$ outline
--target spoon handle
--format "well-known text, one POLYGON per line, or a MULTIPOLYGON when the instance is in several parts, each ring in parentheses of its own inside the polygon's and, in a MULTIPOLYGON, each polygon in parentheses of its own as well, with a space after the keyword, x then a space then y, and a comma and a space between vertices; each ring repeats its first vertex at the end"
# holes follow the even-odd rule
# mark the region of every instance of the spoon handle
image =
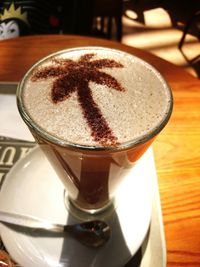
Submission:
POLYGON ((8 224, 11 224, 28 228, 33 229, 42 229, 54 232, 60 233, 66 231, 66 226, 59 224, 52 223, 46 220, 44 220, 31 216, 24 215, 6 212, 0 211, 0 222, 8 224))

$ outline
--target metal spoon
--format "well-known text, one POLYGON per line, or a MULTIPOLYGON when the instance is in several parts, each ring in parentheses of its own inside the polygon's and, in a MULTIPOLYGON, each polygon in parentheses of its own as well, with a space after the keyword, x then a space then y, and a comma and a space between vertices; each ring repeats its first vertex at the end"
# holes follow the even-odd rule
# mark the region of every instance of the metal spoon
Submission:
POLYGON ((0 222, 15 230, 25 232, 23 231, 28 229, 32 231, 30 232, 35 235, 54 236, 59 236, 65 233, 69 234, 85 245, 92 247, 98 247, 103 245, 107 242, 110 237, 111 233, 110 227, 103 221, 97 220, 84 222, 79 224, 69 225, 55 224, 45 220, 39 219, 35 217, 25 215, 21 215, 7 212, 0 211, 0 222))

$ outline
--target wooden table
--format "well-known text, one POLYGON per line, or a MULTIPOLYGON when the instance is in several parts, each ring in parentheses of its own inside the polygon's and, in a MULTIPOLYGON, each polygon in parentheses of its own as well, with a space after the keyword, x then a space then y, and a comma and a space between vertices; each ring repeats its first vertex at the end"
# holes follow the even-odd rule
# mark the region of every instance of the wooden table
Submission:
POLYGON ((165 232, 167 245, 167 267, 196 267, 200 266, 200 81, 180 68, 147 52, 118 43, 100 39, 89 38, 74 36, 60 36, 44 36, 24 37, 2 41, 0 43, 0 81, 19 81, 30 66, 40 58, 58 50, 68 48, 79 46, 87 46, 94 45, 110 47, 123 50, 136 55, 144 59, 156 67, 164 76, 172 88, 174 99, 174 109, 172 117, 166 128, 162 132, 154 143, 155 158, 160 190, 165 232))

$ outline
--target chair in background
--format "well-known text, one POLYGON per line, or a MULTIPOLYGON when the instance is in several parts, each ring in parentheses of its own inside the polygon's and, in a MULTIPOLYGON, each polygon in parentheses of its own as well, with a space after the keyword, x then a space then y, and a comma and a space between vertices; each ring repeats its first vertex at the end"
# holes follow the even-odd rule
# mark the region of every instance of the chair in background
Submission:
POLYGON ((93 12, 94 0, 90 0, 84 1, 86 0, 73 0, 71 1, 61 0, 62 6, 62 15, 63 33, 69 34, 88 35, 92 35, 93 16, 93 12))
POLYGON ((200 53, 195 56, 192 58, 188 58, 188 57, 184 51, 183 48, 183 46, 186 40, 186 36, 187 34, 191 34, 197 37, 200 42, 200 10, 196 12, 195 12, 193 16, 190 19, 185 26, 182 37, 178 45, 180 51, 190 66, 195 70, 198 77, 200 78, 200 53))
POLYGON ((182 48, 183 45, 187 34, 190 33, 194 35, 200 40, 200 9, 199 11, 195 12, 188 21, 185 26, 182 37, 178 45, 179 49, 183 49, 182 48))
POLYGON ((100 21, 98 25, 101 33, 102 33, 102 35, 109 39, 113 38, 112 37, 113 30, 113 26, 115 26, 116 38, 116 40, 121 41, 122 35, 122 16, 123 4, 123 0, 94 0, 94 8, 93 13, 94 19, 97 24, 98 20, 98 17, 100 21))

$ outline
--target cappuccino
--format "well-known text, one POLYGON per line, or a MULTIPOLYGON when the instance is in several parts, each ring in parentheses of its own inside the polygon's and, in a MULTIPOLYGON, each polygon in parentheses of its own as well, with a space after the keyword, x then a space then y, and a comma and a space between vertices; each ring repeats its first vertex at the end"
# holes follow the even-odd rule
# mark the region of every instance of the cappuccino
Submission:
POLYGON ((44 58, 32 67, 25 76, 19 86, 17 93, 19 112, 35 138, 53 166, 65 186, 67 194, 65 200, 69 199, 71 203, 79 209, 91 213, 96 213, 103 210, 112 204, 117 188, 137 161, 151 144, 156 136, 166 124, 171 114, 172 106, 171 92, 162 76, 149 64, 136 57, 123 52, 111 49, 96 47, 86 47, 62 51, 44 58))
POLYGON ((49 135, 66 143, 90 147, 112 147, 131 142, 139 142, 146 139, 150 135, 154 135, 160 131, 161 125, 166 123, 170 115, 171 103, 171 93, 166 83, 160 74, 150 65, 138 58, 129 54, 116 50, 104 48, 87 47, 68 50, 59 52, 44 59, 31 69, 23 82, 22 102, 26 111, 26 115, 33 123, 39 131, 44 131, 49 135))

